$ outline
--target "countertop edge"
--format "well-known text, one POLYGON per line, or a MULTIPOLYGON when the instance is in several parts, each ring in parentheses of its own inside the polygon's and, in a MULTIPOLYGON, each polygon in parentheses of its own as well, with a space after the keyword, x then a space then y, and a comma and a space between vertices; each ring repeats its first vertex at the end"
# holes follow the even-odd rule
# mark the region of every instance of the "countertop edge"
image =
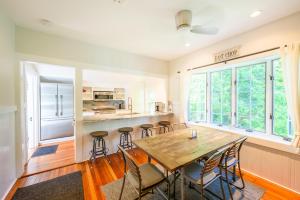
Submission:
POLYGON ((149 117, 155 117, 171 115, 175 114, 172 112, 165 112, 167 113, 163 113, 147 114, 140 114, 132 116, 131 115, 115 116, 117 117, 98 119, 93 120, 88 119, 84 119, 84 116, 82 122, 85 123, 92 123, 108 121, 113 120, 125 120, 138 118, 149 117))

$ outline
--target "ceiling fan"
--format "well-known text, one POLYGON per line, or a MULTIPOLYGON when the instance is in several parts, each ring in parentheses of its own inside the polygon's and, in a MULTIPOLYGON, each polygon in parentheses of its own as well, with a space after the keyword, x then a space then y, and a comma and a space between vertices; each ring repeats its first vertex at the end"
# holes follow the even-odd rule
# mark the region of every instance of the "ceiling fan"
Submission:
POLYGON ((176 25, 177 30, 188 30, 193 33, 200 34, 202 34, 213 35, 218 33, 218 28, 213 26, 194 25, 191 24, 192 20, 192 12, 189 10, 182 10, 178 12, 177 13, 175 17, 176 25))

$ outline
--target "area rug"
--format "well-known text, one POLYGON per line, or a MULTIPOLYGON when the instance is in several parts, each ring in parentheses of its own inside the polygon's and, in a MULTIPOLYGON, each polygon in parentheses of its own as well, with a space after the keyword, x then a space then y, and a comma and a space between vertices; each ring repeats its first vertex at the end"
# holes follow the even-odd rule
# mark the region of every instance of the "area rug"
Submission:
MULTIPOLYGON (((264 193, 264 189, 261 188, 246 181, 244 190, 239 190, 232 187, 233 196, 234 200, 260 200, 264 193)), ((118 200, 122 184, 123 178, 103 186, 101 188, 104 193, 107 200, 118 200)), ((133 187, 130 183, 126 181, 123 194, 122 196, 122 200, 132 200, 138 197, 133 187)), ((197 186, 195 186, 194 189, 190 188, 187 183, 185 186, 185 199, 190 200, 200 200, 200 194, 197 190, 196 192, 197 186)), ((209 190, 216 194, 220 197, 222 197, 221 189, 220 188, 220 184, 218 180, 217 180, 209 186, 208 189, 209 190)), ((165 200, 158 192, 154 190, 154 194, 148 194, 142 198, 148 200, 165 200)), ((180 192, 181 186, 180 188, 181 177, 176 182, 176 197, 180 200, 180 192)), ((224 189, 226 197, 226 199, 230 199, 227 183, 223 182, 224 189)), ((205 192, 205 198, 213 200, 217 200, 218 198, 214 196, 207 192, 205 192)), ((161 190, 164 191, 166 190, 166 185, 164 182, 160 187, 161 190)), ((237 184, 240 184, 241 180, 237 180, 237 184)), ((173 193, 172 189, 171 190, 173 193)))
POLYGON ((70 174, 55 178, 51 180, 28 186, 22 188, 18 188, 12 199, 15 200, 84 200, 84 195, 82 183, 82 176, 81 172, 76 172, 70 174))
POLYGON ((33 153, 32 157, 34 157, 46 155, 56 153, 58 146, 59 145, 52 145, 50 146, 40 147, 33 153))

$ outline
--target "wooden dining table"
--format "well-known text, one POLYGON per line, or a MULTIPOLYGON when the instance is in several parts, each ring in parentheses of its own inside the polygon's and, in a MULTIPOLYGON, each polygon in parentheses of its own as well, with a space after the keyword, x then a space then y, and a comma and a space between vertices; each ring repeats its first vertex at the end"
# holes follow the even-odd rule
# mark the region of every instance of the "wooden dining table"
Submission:
MULTIPOLYGON (((224 147, 231 144, 245 136, 237 134, 232 133, 211 128, 204 127, 200 126, 193 126, 188 128, 176 130, 167 133, 161 134, 151 137, 140 139, 133 141, 136 146, 141 149, 148 155, 149 161, 153 159, 157 162, 168 171, 174 174, 176 170, 180 170, 182 175, 184 172, 184 166, 185 166, 203 157, 208 154, 224 147), (192 131, 197 132, 197 138, 192 138, 192 131)), ((181 199, 184 200, 185 193, 184 192, 184 181, 181 181, 181 199)))

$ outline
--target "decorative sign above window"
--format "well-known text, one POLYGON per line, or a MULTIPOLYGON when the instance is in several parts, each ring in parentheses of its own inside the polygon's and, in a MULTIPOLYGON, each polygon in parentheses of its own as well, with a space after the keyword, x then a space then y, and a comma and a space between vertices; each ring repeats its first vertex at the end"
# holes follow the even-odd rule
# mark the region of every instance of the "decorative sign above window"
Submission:
POLYGON ((214 54, 214 61, 216 62, 220 62, 232 59, 233 58, 235 58, 239 56, 240 50, 240 46, 236 46, 236 47, 231 48, 214 54))

